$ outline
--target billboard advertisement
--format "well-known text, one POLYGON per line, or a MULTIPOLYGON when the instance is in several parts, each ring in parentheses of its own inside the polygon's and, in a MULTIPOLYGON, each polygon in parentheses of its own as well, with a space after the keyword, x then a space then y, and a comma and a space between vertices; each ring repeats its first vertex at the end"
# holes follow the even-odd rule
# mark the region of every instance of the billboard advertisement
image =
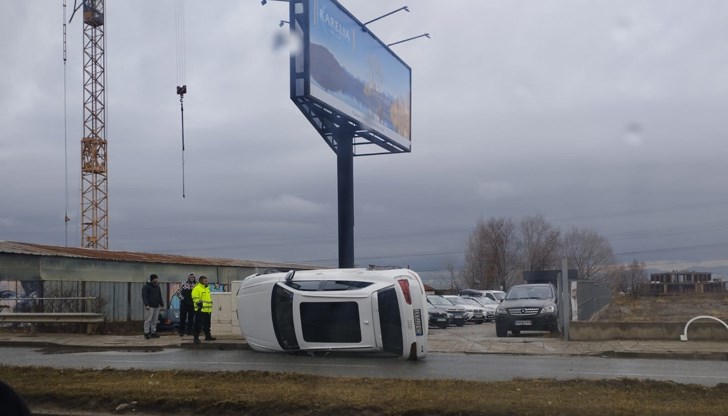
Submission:
POLYGON ((304 49, 308 52, 309 74, 308 80, 309 96, 359 122, 362 129, 371 130, 407 149, 411 146, 411 69, 335 0, 308 0, 308 42, 304 49))

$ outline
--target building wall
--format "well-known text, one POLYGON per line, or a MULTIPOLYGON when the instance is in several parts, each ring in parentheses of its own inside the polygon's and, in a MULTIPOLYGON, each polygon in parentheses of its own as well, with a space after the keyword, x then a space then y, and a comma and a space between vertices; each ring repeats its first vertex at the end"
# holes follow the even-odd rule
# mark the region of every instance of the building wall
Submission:
POLYGON ((265 268, 251 267, 221 266, 211 264, 199 265, 122 261, 82 258, 69 256, 54 256, 0 253, 0 294, 5 299, 24 298, 20 301, 0 299, 0 314, 32 307, 37 312, 102 312, 107 320, 114 322, 143 320, 143 306, 140 292, 152 273, 158 274, 163 296, 168 307, 170 298, 191 271, 197 276, 205 275, 220 290, 230 290, 232 281, 241 280, 248 276, 272 267, 268 264, 265 268), (92 301, 70 300, 31 300, 46 297, 97 297, 92 301))

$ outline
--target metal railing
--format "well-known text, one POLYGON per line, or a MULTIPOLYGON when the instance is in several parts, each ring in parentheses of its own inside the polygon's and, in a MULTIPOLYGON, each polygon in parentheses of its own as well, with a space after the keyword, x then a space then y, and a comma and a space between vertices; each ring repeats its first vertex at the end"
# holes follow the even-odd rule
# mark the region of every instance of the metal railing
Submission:
MULTIPOLYGON (((12 309, 10 313, 25 312, 46 312, 46 306, 43 302, 47 301, 52 304, 56 301, 85 301, 86 303, 80 307, 70 308, 85 312, 93 310, 91 302, 96 300, 98 298, 90 295, 85 297, 26 297, 2 298, 0 301, 15 301, 15 304, 12 308, 7 305, 0 305, 0 312, 7 313, 2 309, 12 309), (17 310, 19 303, 26 304, 30 310, 17 310)), ((62 304, 60 308, 64 308, 62 304)), ((54 312, 61 312, 59 311, 51 311, 54 312)), ((54 309, 52 306, 50 309, 54 309)))

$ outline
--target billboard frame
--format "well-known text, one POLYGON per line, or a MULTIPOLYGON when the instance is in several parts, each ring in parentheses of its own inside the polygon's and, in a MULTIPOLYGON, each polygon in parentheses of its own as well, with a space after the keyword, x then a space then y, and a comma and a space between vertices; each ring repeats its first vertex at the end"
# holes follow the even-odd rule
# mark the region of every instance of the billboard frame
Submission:
POLYGON ((333 151, 337 153, 339 129, 353 130, 353 156, 365 156, 396 153, 406 153, 411 151, 412 99, 412 87, 411 68, 394 52, 336 0, 323 0, 333 4, 359 27, 361 31, 378 43, 383 49, 406 68, 409 80, 408 125, 409 137, 403 141, 388 136, 381 128, 377 128, 316 97, 311 95, 311 67, 309 18, 314 0, 289 0, 289 23, 291 36, 300 42, 298 49, 292 52, 290 58, 290 98, 333 151))

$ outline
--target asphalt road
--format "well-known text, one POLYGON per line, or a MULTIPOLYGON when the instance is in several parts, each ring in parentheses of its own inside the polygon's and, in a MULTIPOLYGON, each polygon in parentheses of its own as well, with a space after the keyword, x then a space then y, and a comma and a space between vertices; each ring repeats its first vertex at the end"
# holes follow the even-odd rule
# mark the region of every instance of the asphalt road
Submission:
POLYGON ((624 378, 647 379, 713 386, 719 383, 728 383, 728 362, 586 357, 571 357, 432 353, 424 361, 410 362, 383 356, 335 354, 315 356, 261 353, 247 350, 223 350, 167 349, 155 352, 89 351, 7 347, 0 349, 0 364, 23 366, 46 366, 58 368, 173 369, 216 371, 236 371, 251 370, 301 373, 328 376, 369 377, 390 377, 414 379, 454 379, 484 381, 503 381, 515 378, 594 379, 613 379, 624 378))

